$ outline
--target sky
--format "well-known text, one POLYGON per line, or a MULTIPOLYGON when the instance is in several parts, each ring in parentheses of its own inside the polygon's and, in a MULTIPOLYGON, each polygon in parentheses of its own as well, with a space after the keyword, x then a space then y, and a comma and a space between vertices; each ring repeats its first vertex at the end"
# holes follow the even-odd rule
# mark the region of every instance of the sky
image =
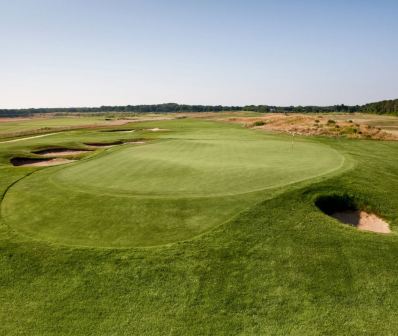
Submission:
POLYGON ((398 1, 390 0, 206 0, 0 0, 0 108, 54 107, 153 104, 171 102, 190 104, 244 105, 251 104, 284 105, 308 105, 361 104, 373 101, 398 98, 398 1))

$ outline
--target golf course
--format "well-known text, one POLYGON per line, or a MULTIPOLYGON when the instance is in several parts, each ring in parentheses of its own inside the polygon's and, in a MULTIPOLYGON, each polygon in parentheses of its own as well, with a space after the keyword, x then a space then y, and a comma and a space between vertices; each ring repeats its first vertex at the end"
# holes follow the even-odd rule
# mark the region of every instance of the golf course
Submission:
POLYGON ((398 214, 398 142, 321 136, 306 136, 266 131, 223 120, 190 117, 178 118, 171 114, 169 118, 138 118, 121 122, 107 121, 100 118, 55 118, 13 121, 0 142, 1 206, 0 231, 0 317, 2 334, 7 335, 392 335, 398 334, 398 214), (348 225, 331 216, 332 209, 361 211, 382 220, 388 228, 388 233, 378 233, 348 225), (12 127, 33 133, 17 136, 12 127))
POLYGON ((313 1, 239 0, 235 1, 95 0, 32 0, 0 1, 0 214, 0 336, 398 336, 398 42, 398 1, 313 1))

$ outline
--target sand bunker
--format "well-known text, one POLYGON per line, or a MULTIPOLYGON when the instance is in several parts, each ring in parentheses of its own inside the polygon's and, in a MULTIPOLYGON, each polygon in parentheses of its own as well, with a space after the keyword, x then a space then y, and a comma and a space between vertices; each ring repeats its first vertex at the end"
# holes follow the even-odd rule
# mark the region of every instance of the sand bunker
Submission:
POLYGON ((338 220, 343 223, 356 227, 358 230, 375 232, 380 233, 390 233, 391 231, 387 222, 374 214, 368 213, 359 209, 354 199, 347 195, 331 195, 327 196, 322 196, 317 199, 315 203, 320 210, 326 214, 338 220))
POLYGON ((38 167, 53 166, 73 162, 76 160, 70 160, 62 158, 48 159, 23 158, 13 158, 9 161, 15 166, 21 166, 25 167, 29 166, 34 167, 38 167))
POLYGON ((60 148, 53 148, 51 149, 47 149, 35 151, 33 153, 40 155, 44 157, 49 157, 58 156, 56 157, 63 156, 76 155, 83 154, 91 151, 87 150, 74 149, 60 148))
POLYGON ((380 233, 390 233, 391 231, 389 227, 389 224, 374 214, 370 214, 363 211, 357 210, 355 211, 350 211, 336 212, 331 214, 331 216, 346 224, 348 224, 356 227, 357 229, 365 231, 370 231, 380 233))

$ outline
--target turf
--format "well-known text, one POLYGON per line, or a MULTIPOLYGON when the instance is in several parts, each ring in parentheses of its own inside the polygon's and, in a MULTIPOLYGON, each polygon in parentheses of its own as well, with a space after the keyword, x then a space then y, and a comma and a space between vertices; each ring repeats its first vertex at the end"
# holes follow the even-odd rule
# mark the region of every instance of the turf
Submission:
POLYGON ((336 151, 324 145, 303 140, 292 143, 290 139, 277 138, 233 127, 224 128, 221 134, 214 133, 221 128, 215 122, 202 122, 200 131, 181 135, 178 130, 189 128, 193 121, 167 122, 169 131, 166 139, 140 146, 134 145, 124 145, 115 147, 98 156, 66 166, 42 170, 20 181, 10 189, 2 203, 3 218, 8 225, 20 232, 42 240, 74 245, 101 247, 124 247, 151 246, 170 243, 191 238, 225 221, 264 197, 264 191, 282 187, 290 184, 330 173, 341 168, 345 158, 336 151))
MULTIPOLYGON (((177 243, 148 248, 84 248, 37 240, 22 234, 2 218, 0 229, 0 332, 5 335, 387 335, 398 334, 398 243, 397 231, 398 223, 398 142, 388 142, 324 139, 296 140, 338 154, 336 158, 346 157, 344 166, 325 175, 311 174, 301 182, 290 180, 284 186, 231 196, 252 195, 241 211, 231 213, 229 219, 198 236, 177 243), (331 193, 348 193, 372 211, 387 219, 394 230, 391 236, 362 232, 341 224, 320 212, 314 204, 315 197, 331 193)), ((217 138, 232 139, 231 134, 239 134, 241 141, 287 141, 285 136, 270 136, 224 124, 211 124, 189 120, 170 123, 157 123, 158 127, 170 128, 171 132, 154 135, 141 131, 133 136, 154 137, 151 147, 189 139, 217 138)), ((29 168, 13 168, 6 163, 11 153, 22 153, 38 146, 49 145, 50 138, 0 146, 2 161, 0 187, 3 192, 15 181, 36 170, 29 168)), ((78 145, 90 138, 114 139, 118 136, 95 133, 73 132, 55 136, 51 141, 78 145)), ((10 188, 9 192, 27 186, 41 176, 56 175, 59 168, 46 168, 23 179, 10 188)), ((124 153, 116 148, 88 157, 86 164, 124 153)), ((225 196, 211 198, 207 205, 217 205, 225 196)), ((243 197, 229 206, 239 210, 243 197)), ((64 170, 83 168, 86 161, 64 170)), ((311 161, 317 166, 318 159, 316 155, 311 161)), ((199 209, 192 213, 201 214, 206 209, 199 209)), ((206 190, 206 185, 194 192, 206 190)), ((141 124, 144 128, 153 124, 141 124)))
POLYGON ((53 117, 51 118, 45 117, 41 118, 35 118, 4 122, 0 122, 0 137, 10 134, 14 132, 24 132, 38 130, 43 130, 53 128, 76 126, 88 125, 103 124, 107 121, 102 117, 53 117))

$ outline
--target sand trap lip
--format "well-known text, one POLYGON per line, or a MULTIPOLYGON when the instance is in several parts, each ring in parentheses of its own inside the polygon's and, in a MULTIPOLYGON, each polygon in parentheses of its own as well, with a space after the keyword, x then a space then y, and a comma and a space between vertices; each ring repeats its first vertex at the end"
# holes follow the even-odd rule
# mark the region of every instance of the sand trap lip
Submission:
POLYGON ((97 147, 106 148, 114 146, 123 144, 123 142, 121 141, 117 141, 113 142, 104 143, 98 142, 88 142, 83 144, 93 147, 97 147))
POLYGON ((390 233, 391 231, 388 223, 374 214, 363 211, 357 202, 352 196, 345 194, 334 194, 330 195, 325 195, 318 197, 315 203, 320 210, 327 215, 336 219, 342 223, 353 226, 362 231, 370 231, 380 233, 390 233))
POLYGON ((143 141, 128 141, 124 142, 124 144, 144 144, 147 142, 143 141))
POLYGON ((62 156, 76 155, 83 154, 89 152, 90 152, 90 150, 78 149, 58 148, 48 148, 50 149, 45 149, 41 150, 33 151, 34 154, 37 154, 43 157, 50 157, 57 156, 55 157, 62 156))
POLYGON ((69 163, 76 161, 74 160, 70 160, 62 158, 46 159, 24 158, 13 158, 9 161, 15 166, 20 167, 39 167, 52 166, 69 163))
POLYGON ((368 213, 364 211, 356 210, 346 210, 348 211, 335 212, 331 214, 332 217, 346 224, 354 226, 359 230, 364 231, 370 231, 380 233, 390 233, 391 231, 389 227, 389 224, 379 217, 374 214, 368 213))
POLYGON ((155 132, 164 131, 168 131, 168 129, 155 128, 152 128, 148 129, 145 130, 155 132))
POLYGON ((104 130, 101 132, 108 133, 130 133, 135 132, 134 128, 133 130, 122 130, 124 129, 119 130, 115 129, 117 130, 104 130))
POLYGON ((329 216, 336 219, 342 223, 353 226, 362 231, 370 231, 378 233, 390 233, 391 231, 388 223, 373 213, 369 213, 362 210, 354 198, 346 194, 334 194, 321 196, 315 201, 316 206, 324 213, 329 216))

